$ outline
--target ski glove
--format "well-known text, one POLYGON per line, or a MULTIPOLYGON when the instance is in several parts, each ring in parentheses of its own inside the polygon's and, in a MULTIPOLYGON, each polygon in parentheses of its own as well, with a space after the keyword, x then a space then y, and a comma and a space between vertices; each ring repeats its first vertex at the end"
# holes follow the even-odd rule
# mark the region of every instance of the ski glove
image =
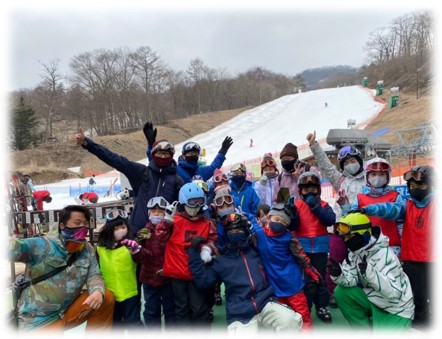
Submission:
POLYGON ((208 262, 212 261, 212 255, 211 257, 212 251, 209 246, 203 246, 201 249, 200 256, 204 263, 208 263, 208 262))
POLYGON ((336 261, 331 258, 330 257, 330 262, 327 266, 330 275, 336 277, 341 275, 342 274, 342 270, 340 266, 336 261))
POLYGON ((263 173, 259 181, 261 183, 259 184, 265 185, 267 183, 268 179, 267 175, 264 173, 263 173))
POLYGON ((199 249, 201 245, 202 244, 207 242, 206 238, 196 235, 198 236, 194 236, 191 240, 190 248, 191 246, 191 248, 199 250, 199 249))
POLYGON ((320 206, 320 197, 318 196, 308 195, 305 201, 308 204, 312 211, 313 211, 319 208, 320 206))
POLYGON ((233 143, 233 141, 231 137, 227 136, 226 137, 222 143, 221 150, 220 148, 219 153, 221 153, 225 155, 233 143))
POLYGON ((170 223, 173 223, 174 219, 174 217, 177 211, 178 201, 176 201, 171 204, 168 205, 165 210, 165 214, 164 219, 170 223))
POLYGON ((157 132, 157 128, 153 129, 153 124, 149 122, 146 122, 143 128, 143 132, 147 140, 149 146, 153 146, 154 142, 155 143, 157 132))
POLYGON ((131 254, 135 254, 138 253, 141 249, 141 245, 138 244, 135 240, 125 239, 120 242, 120 243, 125 246, 129 249, 131 254))
POLYGON ((361 262, 358 263, 358 265, 359 271, 362 275, 366 273, 367 267, 367 255, 364 255, 364 256, 361 262))

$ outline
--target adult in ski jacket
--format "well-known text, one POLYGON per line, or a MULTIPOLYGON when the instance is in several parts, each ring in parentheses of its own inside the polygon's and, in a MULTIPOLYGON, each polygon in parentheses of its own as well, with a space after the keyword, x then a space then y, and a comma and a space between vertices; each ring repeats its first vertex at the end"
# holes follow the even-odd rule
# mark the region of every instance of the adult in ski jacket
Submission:
POLYGON ((103 146, 96 143, 91 139, 85 137, 81 129, 75 136, 76 142, 89 152, 96 156, 105 163, 123 173, 128 179, 133 190, 135 199, 134 204, 134 208, 130 216, 129 222, 130 230, 133 235, 137 233, 140 229, 144 227, 149 219, 148 212, 146 207, 149 200, 154 197, 161 196, 168 201, 174 201, 178 200, 178 192, 183 183, 181 179, 176 176, 176 163, 173 159, 174 148, 173 144, 165 140, 159 140, 153 146, 152 155, 152 159, 147 166, 134 161, 132 161, 109 150, 103 146))

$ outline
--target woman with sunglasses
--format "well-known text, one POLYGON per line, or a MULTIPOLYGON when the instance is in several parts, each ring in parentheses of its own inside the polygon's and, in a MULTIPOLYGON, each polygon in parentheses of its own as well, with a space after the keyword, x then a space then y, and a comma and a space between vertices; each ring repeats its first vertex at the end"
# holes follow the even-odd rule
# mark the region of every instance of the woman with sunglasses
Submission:
MULTIPOLYGON (((321 175, 329 181, 336 193, 336 203, 331 205, 336 215, 336 222, 344 214, 350 210, 352 205, 357 203, 357 196, 366 184, 365 170, 364 172, 362 155, 356 147, 352 146, 344 146, 338 151, 339 170, 333 165, 325 152, 316 140, 316 131, 308 134, 306 138, 309 143, 310 148, 317 161, 321 175)), ((338 262, 342 262, 346 257, 348 252, 341 238, 331 233, 329 235, 329 246, 330 244, 329 256, 338 262)), ((330 307, 336 307, 333 297, 333 291, 336 286, 327 274, 326 278, 329 291, 331 297, 330 302, 330 307)))
POLYGON ((415 311, 413 326, 419 329, 427 329, 431 324, 431 309, 433 301, 432 276, 434 272, 434 235, 433 227, 435 208, 434 194, 433 192, 436 178, 433 167, 418 164, 402 175, 408 186, 410 197, 401 203, 387 202, 365 206, 362 211, 369 216, 375 216, 390 220, 404 220, 401 248, 401 257, 404 271, 409 278, 414 297, 415 311))
POLYGON ((99 232, 96 251, 101 273, 105 282, 106 287, 114 294, 115 300, 115 304, 113 322, 114 329, 123 331, 126 329, 130 330, 142 325, 140 319, 140 299, 138 295, 136 269, 137 265, 130 255, 140 251, 140 247, 127 248, 125 240, 128 240, 128 213, 120 209, 113 209, 105 214, 105 218, 106 222, 99 232))
MULTIPOLYGON (((357 204, 351 206, 351 210, 357 210, 363 208, 368 205, 378 203, 389 202, 403 204, 404 198, 401 194, 396 191, 389 185, 391 173, 391 166, 385 159, 379 158, 373 158, 367 162, 365 166, 366 180, 367 183, 362 192, 357 195, 357 204)), ((386 235, 389 239, 389 245, 398 257, 400 257, 401 236, 402 230, 402 220, 389 220, 374 216, 370 216, 369 218, 372 224, 381 227, 382 233, 386 235)))

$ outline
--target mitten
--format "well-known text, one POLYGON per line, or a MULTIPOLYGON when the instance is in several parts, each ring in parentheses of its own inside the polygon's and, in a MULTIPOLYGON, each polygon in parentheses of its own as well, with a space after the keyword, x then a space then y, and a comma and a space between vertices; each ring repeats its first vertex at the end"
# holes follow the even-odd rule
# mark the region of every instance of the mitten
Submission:
POLYGON ((259 184, 265 185, 267 183, 268 179, 268 178, 265 172, 264 172, 261 177, 259 181, 261 183, 259 184))
POLYGON ((175 214, 176 214, 178 205, 178 201, 176 201, 171 204, 168 205, 165 210, 165 214, 164 219, 170 223, 173 223, 175 214))
POLYGON ((222 143, 221 150, 220 148, 219 153, 221 153, 225 155, 233 143, 233 141, 231 137, 226 136, 226 137, 222 143))
POLYGON ((138 253, 141 249, 141 245, 138 244, 135 240, 125 239, 120 242, 120 243, 125 246, 129 249, 131 254, 135 254, 138 253))
POLYGON ((308 204, 312 211, 313 211, 319 208, 320 206, 320 196, 308 195, 305 200, 306 203, 308 204))
POLYGON ((155 143, 157 133, 157 129, 155 128, 154 130, 153 125, 153 124, 149 122, 146 122, 143 128, 143 132, 148 142, 148 145, 151 146, 155 143))
POLYGON ((336 277, 341 275, 342 274, 342 270, 339 263, 338 263, 334 260, 331 258, 330 257, 330 262, 327 266, 328 270, 329 270, 329 274, 336 277))
POLYGON ((197 235, 192 238, 190 243, 190 247, 194 249, 199 249, 201 245, 202 244, 207 242, 206 238, 197 235))
POLYGON ((201 249, 200 256, 202 260, 206 263, 210 262, 212 259, 212 255, 211 257, 212 251, 209 246, 203 246, 201 249))

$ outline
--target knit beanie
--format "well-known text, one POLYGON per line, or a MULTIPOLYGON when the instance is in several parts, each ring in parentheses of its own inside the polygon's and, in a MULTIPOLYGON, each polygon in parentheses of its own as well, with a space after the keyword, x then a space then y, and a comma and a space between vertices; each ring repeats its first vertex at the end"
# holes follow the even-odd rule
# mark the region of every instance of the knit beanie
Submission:
POLYGON ((287 225, 289 225, 291 221, 291 216, 285 212, 289 212, 287 208, 284 208, 284 204, 280 203, 279 203, 274 206, 273 207, 268 214, 269 217, 273 215, 278 216, 284 219, 285 220, 287 225))
POLYGON ((291 156, 295 158, 295 160, 299 158, 298 157, 297 147, 291 143, 287 143, 284 147, 280 153, 280 159, 284 157, 285 156, 291 156))

